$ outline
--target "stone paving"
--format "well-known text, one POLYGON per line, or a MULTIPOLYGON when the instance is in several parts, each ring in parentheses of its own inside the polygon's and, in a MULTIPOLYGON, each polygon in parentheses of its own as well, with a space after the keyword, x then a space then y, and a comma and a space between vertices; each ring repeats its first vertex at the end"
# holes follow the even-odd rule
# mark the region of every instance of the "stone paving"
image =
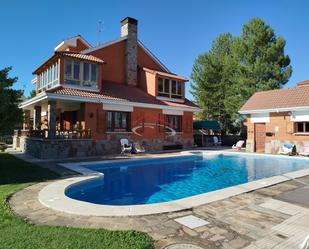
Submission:
POLYGON ((40 183, 29 187, 14 194, 9 200, 9 204, 14 213, 25 218, 28 222, 38 224, 45 224, 57 226, 67 226, 89 228, 95 228, 118 229, 122 230, 133 229, 146 232, 152 236, 155 241, 155 248, 163 248, 174 243, 191 243, 206 249, 209 248, 226 248, 233 249, 246 247, 251 249, 262 248, 297 248, 301 241, 308 231, 299 223, 305 216, 309 223, 309 209, 290 204, 282 201, 276 201, 282 204, 278 210, 272 201, 279 195, 303 187, 309 183, 309 175, 295 180, 286 182, 204 205, 188 210, 163 214, 133 217, 106 217, 84 216, 73 215, 52 210, 42 205, 38 200, 38 192, 50 182, 40 183), (174 219, 188 215, 192 215, 207 220, 209 224, 193 229, 178 224, 174 219), (294 233, 287 233, 283 232, 292 224, 296 232, 294 233), (297 237, 295 234, 300 229, 302 229, 302 235, 297 237), (292 211, 302 209, 301 213, 292 211))

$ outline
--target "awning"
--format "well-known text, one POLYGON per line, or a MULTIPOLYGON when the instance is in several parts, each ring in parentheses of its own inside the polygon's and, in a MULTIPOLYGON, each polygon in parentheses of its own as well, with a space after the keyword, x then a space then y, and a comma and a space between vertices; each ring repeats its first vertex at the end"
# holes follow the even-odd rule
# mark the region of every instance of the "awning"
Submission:
POLYGON ((218 121, 210 120, 204 120, 202 121, 194 121, 193 124, 193 128, 197 130, 200 129, 216 130, 220 130, 220 125, 218 121))

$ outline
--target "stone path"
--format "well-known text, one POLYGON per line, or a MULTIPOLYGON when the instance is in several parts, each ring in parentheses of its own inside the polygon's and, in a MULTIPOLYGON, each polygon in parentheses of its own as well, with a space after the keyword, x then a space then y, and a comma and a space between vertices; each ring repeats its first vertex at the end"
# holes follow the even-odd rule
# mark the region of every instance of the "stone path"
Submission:
POLYGON ((174 243, 190 243, 205 248, 227 248, 231 249, 242 248, 254 249, 259 248, 298 248, 304 237, 309 231, 309 209, 283 202, 274 200, 277 195, 301 188, 309 183, 309 176, 298 179, 304 182, 292 181, 285 182, 276 185, 197 207, 189 210, 164 214, 133 217, 101 217, 72 215, 51 210, 40 203, 37 198, 39 192, 48 182, 36 184, 14 194, 9 201, 10 207, 16 214, 22 216, 30 223, 90 228, 122 229, 120 230, 134 229, 149 233, 155 241, 155 248, 163 248, 174 243), (209 224, 193 229, 183 226, 174 220, 188 215, 193 215, 209 222, 209 224))

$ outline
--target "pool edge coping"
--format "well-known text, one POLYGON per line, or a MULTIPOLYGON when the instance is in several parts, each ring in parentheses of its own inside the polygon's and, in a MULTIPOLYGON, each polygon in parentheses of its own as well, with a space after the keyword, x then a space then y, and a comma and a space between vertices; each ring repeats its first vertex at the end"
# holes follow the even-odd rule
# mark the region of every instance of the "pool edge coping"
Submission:
MULTIPOLYGON (((65 195, 65 189, 74 184, 104 176, 105 174, 85 168, 80 165, 99 163, 97 162, 69 163, 60 164, 62 166, 71 169, 81 174, 81 176, 59 180, 51 183, 44 187, 39 193, 38 198, 41 204, 54 210, 76 215, 91 216, 103 216, 107 217, 134 216, 148 215, 187 210, 205 204, 225 199, 230 197, 249 192, 266 187, 308 175, 309 175, 309 168, 290 172, 282 175, 274 176, 257 180, 242 184, 221 189, 168 202, 150 204, 134 205, 125 205, 121 206, 96 204, 77 200, 70 198, 65 195)), ((140 160, 152 158, 162 158, 175 157, 181 155, 193 155, 198 152, 202 152, 206 155, 217 154, 244 154, 243 152, 221 151, 199 151, 195 150, 182 152, 176 155, 157 155, 152 157, 129 159, 121 159, 120 161, 131 160, 140 160)), ((270 155, 251 153, 245 153, 245 155, 283 157, 278 155, 270 155)), ((300 157, 294 159, 309 161, 309 159, 300 157)), ((103 163, 115 162, 120 160, 111 160, 103 163)))

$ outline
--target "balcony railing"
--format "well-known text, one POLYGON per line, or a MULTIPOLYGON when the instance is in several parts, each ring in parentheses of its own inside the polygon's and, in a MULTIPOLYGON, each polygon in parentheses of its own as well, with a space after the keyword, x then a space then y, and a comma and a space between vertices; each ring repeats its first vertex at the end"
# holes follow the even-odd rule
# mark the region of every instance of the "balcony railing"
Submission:
MULTIPOLYGON (((91 131, 90 129, 84 130, 75 129, 73 130, 63 130, 65 131, 60 130, 56 130, 56 134, 55 139, 91 139, 91 131)), ((42 130, 37 130, 21 131, 20 135, 23 136, 31 137, 36 138, 48 138, 49 129, 44 129, 42 130)))

